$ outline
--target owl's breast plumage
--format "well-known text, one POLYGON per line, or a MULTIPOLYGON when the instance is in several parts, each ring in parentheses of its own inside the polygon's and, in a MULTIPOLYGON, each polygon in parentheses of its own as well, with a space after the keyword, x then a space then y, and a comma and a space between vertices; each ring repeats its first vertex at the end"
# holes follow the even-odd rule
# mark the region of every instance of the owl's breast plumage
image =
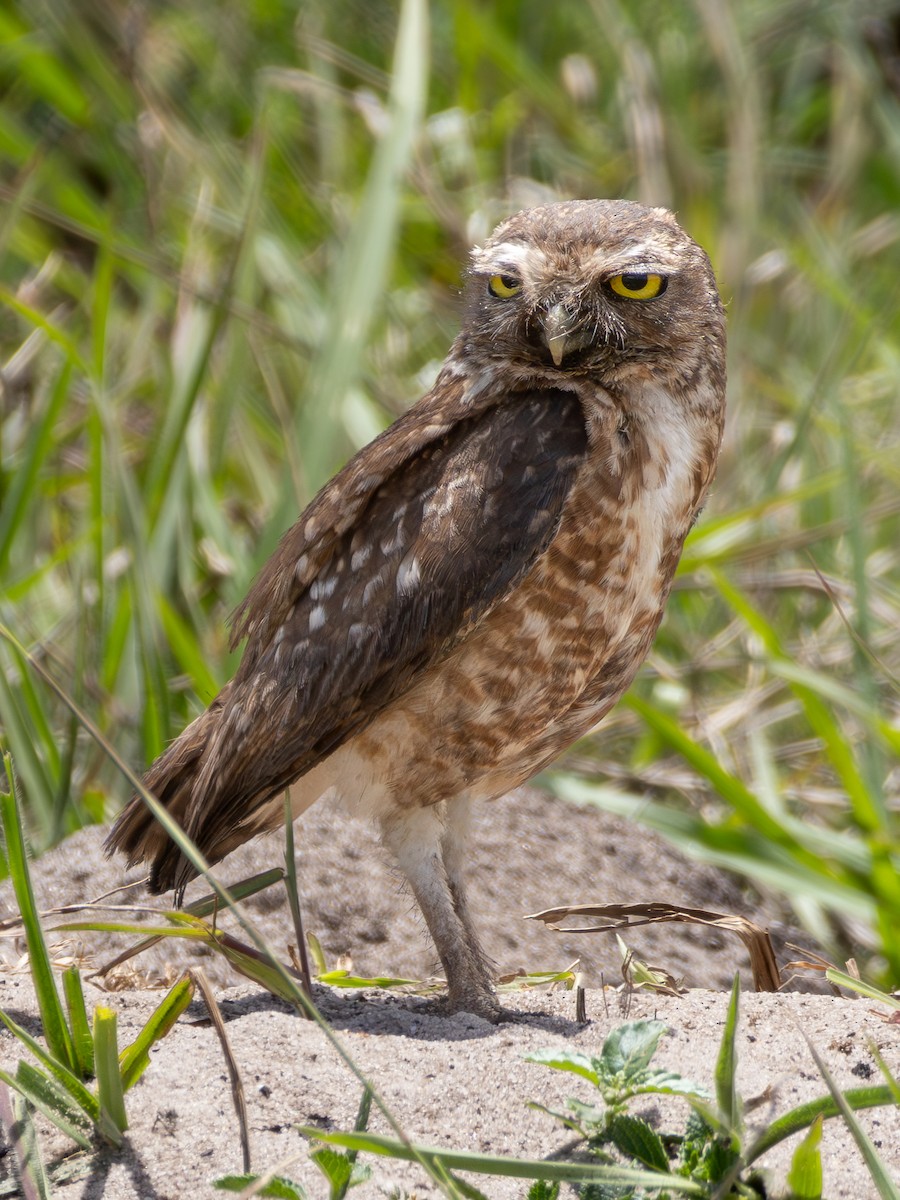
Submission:
POLYGON ((405 696, 356 739, 350 753, 377 757, 396 803, 430 804, 462 792, 481 798, 495 797, 526 780, 600 720, 630 683, 649 648, 661 618, 681 549, 706 490, 704 460, 715 456, 719 433, 703 415, 686 413, 665 393, 652 394, 644 416, 593 386, 583 400, 592 446, 578 471, 554 538, 513 591, 498 601, 469 634, 418 680, 405 696))

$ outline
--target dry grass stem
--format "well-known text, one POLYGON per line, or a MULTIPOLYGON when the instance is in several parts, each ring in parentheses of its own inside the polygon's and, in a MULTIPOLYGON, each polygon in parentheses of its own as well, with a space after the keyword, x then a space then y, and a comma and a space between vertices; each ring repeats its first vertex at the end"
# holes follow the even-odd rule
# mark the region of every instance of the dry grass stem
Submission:
POLYGON ((736 934, 746 946, 750 957, 755 990, 773 992, 781 989, 781 977, 768 931, 744 917, 691 908, 683 908, 663 902, 596 905, 587 904, 562 906, 531 914, 527 918, 541 921, 554 930, 567 933, 611 932, 643 925, 670 922, 697 924, 718 928, 736 934), (598 917, 604 919, 604 924, 585 926, 561 926, 558 922, 575 917, 598 917))
POLYGON ((227 1035, 224 1022, 210 984, 201 968, 197 967, 188 972, 198 987, 220 1042, 228 1070, 234 1107, 239 1123, 243 1170, 246 1174, 251 1168, 249 1129, 244 1089, 237 1063, 234 1057, 227 1035))

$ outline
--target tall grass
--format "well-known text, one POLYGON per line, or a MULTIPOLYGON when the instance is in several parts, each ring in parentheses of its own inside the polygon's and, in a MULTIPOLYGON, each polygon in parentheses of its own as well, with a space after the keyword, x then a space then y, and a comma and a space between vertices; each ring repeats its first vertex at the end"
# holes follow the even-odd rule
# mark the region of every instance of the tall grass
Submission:
MULTIPOLYGON (((661 825, 691 848, 790 895, 798 914, 836 953, 856 949, 900 979, 898 868, 898 462, 900 127, 896 4, 678 1, 665 8, 607 0, 441 2, 394 5, 193 0, 187 6, 36 0, 0 12, 0 366, 0 621, 33 650, 132 763, 149 761, 230 674, 224 620, 286 524, 340 462, 424 390, 456 329, 459 270, 467 248, 510 208, 560 195, 625 195, 670 205, 711 254, 730 308, 730 424, 715 493, 690 543, 664 628, 632 699, 567 760, 580 779, 616 782, 590 795, 661 825)), ((0 745, 14 754, 37 851, 114 810, 126 791, 115 772, 7 642, 0 644, 0 745)))

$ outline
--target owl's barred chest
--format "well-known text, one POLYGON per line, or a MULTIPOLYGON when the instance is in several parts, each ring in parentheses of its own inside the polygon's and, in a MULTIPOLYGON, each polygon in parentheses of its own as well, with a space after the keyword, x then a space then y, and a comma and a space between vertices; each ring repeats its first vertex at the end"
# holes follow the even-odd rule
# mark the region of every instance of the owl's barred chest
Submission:
POLYGON ((518 651, 524 668, 537 675, 545 665, 557 676, 568 668, 573 695, 635 629, 644 632, 649 618, 655 632, 685 538, 699 503, 695 469, 696 451, 683 421, 662 420, 654 427, 621 425, 606 442, 606 454, 588 454, 577 477, 555 538, 516 590, 489 615, 476 641, 497 642, 507 660, 518 651))

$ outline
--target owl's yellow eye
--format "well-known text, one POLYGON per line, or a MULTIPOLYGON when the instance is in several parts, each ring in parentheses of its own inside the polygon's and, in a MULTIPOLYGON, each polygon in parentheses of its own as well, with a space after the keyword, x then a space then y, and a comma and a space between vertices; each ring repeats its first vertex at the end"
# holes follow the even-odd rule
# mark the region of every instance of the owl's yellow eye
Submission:
POLYGON ((658 274, 638 273, 624 273, 612 277, 608 281, 609 288, 616 294, 626 298, 640 300, 649 300, 657 298, 665 291, 668 282, 667 277, 658 274))
POLYGON ((505 274, 496 274, 491 277, 489 281, 489 290, 495 297, 506 299, 513 297, 521 290, 521 284, 519 280, 513 276, 505 274))

